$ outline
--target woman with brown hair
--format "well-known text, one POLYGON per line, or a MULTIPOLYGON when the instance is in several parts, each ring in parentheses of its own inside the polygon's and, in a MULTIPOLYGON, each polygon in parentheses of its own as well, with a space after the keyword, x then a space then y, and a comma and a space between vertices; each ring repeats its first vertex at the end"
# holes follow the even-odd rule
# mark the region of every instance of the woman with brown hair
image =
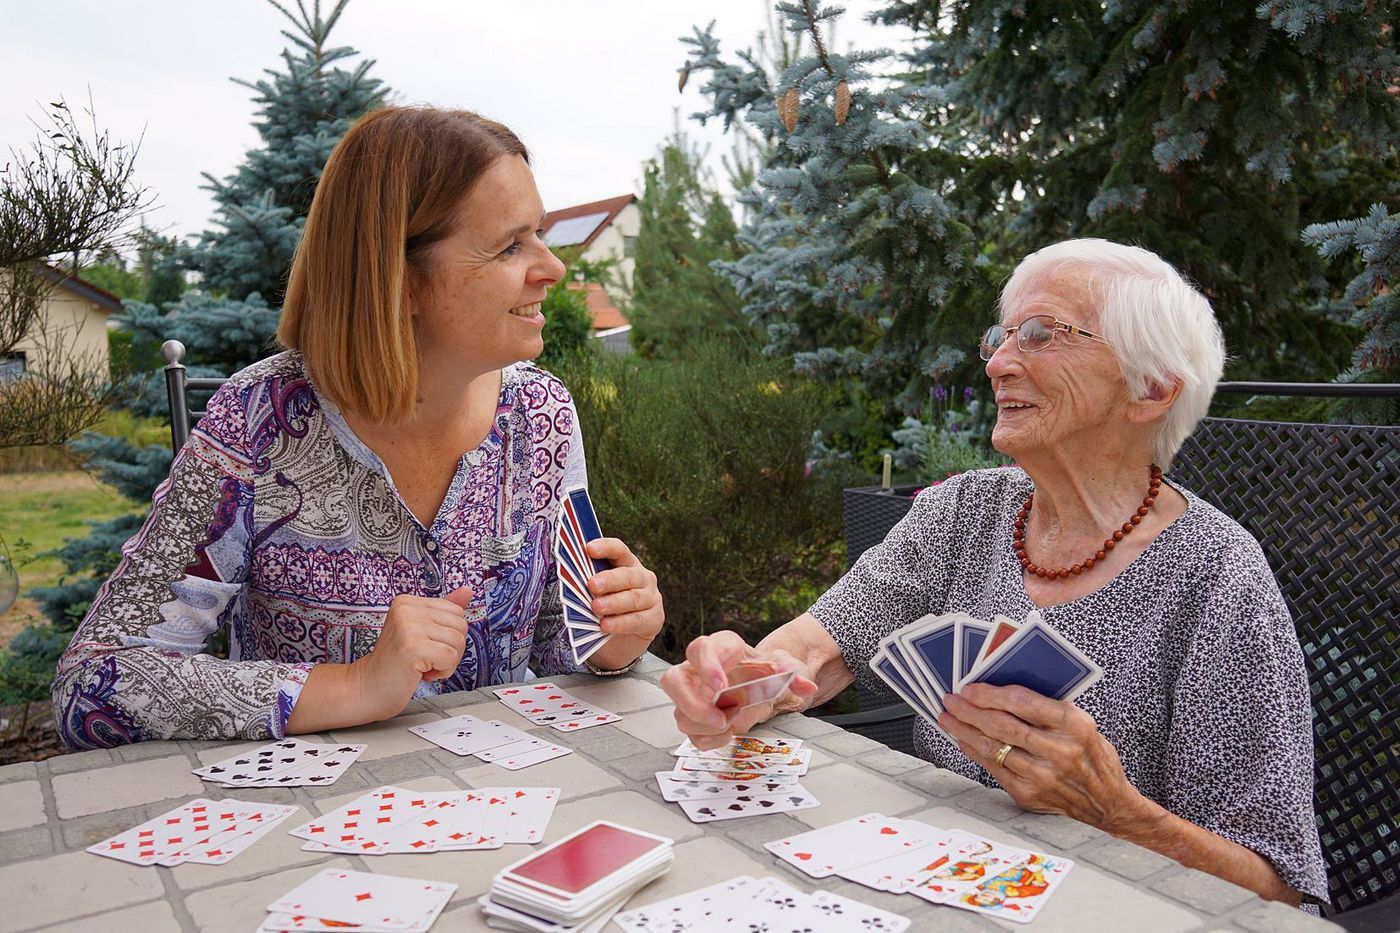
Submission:
MULTIPOLYGON (((469 112, 392 106, 370 114, 346 132, 323 171, 291 272, 278 338, 288 350, 237 373, 216 393, 155 496, 151 513, 93 603, 62 659, 53 690, 55 714, 65 742, 80 748, 168 738, 264 738, 353 726, 395 716, 413 697, 574 671, 557 588, 552 546, 562 490, 587 480, 572 398, 557 379, 528 362, 543 350, 541 300, 565 270, 538 235, 543 210, 523 145, 508 128, 469 112), (230 659, 204 653, 207 637, 228 626, 230 659)), ((596 674, 625 670, 645 651, 665 619, 656 579, 620 540, 606 538, 590 543, 590 554, 614 565, 593 579, 593 609, 611 638, 585 662, 596 674)))

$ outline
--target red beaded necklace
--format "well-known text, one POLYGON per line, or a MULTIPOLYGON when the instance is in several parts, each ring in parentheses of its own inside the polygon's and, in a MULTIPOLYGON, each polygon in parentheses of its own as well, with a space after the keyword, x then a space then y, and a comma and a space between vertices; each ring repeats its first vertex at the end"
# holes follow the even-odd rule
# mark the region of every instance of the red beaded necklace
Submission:
POLYGON ((1033 504, 1034 492, 1029 494, 1023 506, 1017 514, 1013 534, 1013 549, 1023 569, 1032 574, 1047 579, 1065 579, 1072 575, 1077 575, 1093 567, 1096 562, 1104 560, 1108 552, 1138 525, 1152 508, 1158 495, 1162 479, 1162 472, 1156 464, 1150 466, 1150 480, 1147 494, 1133 516, 1111 535, 1093 555, 1081 562, 1065 568, 1049 569, 1038 566, 1028 558, 1024 545, 1025 528, 1033 504))

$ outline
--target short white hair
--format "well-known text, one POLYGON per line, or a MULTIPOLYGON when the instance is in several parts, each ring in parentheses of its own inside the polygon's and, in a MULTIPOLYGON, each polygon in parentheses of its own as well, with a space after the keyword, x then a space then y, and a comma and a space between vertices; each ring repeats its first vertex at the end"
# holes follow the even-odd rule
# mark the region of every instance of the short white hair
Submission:
POLYGON ((1165 471, 1179 448, 1207 412, 1225 363, 1224 337, 1208 300, 1169 263, 1146 249, 1094 238, 1070 239, 1038 250, 1021 260, 1002 292, 1000 302, 1002 315, 1058 276, 1084 288, 1098 313, 1097 332, 1109 343, 1134 398, 1145 398, 1152 388, 1181 383, 1181 392, 1153 438, 1152 456, 1165 471))

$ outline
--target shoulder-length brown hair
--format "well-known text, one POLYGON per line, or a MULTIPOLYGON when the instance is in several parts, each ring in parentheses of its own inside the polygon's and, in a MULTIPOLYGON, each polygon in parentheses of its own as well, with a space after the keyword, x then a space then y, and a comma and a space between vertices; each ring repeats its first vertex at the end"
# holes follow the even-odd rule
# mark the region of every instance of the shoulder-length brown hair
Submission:
POLYGON ((527 150, 511 129, 468 111, 413 107, 387 107, 368 114, 352 126, 332 151, 320 178, 293 263, 278 333, 281 345, 300 351, 315 385, 343 410, 377 423, 404 418, 412 412, 418 385, 418 355, 410 310, 414 290, 425 287, 430 274, 429 248, 453 232, 458 208, 472 186, 496 159, 510 154, 529 159, 527 150))

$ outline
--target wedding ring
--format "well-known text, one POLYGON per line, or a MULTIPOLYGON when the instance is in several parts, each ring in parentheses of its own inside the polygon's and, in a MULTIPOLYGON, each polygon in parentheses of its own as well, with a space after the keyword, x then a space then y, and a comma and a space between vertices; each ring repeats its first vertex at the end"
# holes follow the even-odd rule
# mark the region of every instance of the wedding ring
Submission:
POLYGON ((1008 743, 1001 746, 994 757, 995 765, 1003 768, 1005 759, 1014 746, 1008 743))

